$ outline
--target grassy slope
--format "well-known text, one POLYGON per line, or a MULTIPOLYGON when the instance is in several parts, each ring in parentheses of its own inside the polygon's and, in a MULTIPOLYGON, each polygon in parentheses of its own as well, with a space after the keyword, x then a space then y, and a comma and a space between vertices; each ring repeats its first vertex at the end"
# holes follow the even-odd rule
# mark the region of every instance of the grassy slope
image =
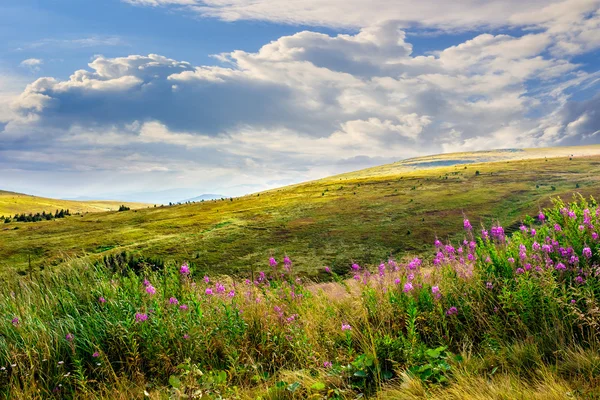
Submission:
MULTIPOLYGON (((10 223, 0 227, 0 271, 25 270, 28 254, 32 254, 32 265, 56 265, 70 258, 83 255, 94 257, 122 250, 137 251, 175 261, 191 261, 196 271, 207 270, 229 273, 246 273, 252 265, 263 267, 268 256, 272 254, 281 258, 286 251, 303 271, 313 271, 325 264, 346 269, 350 259, 362 263, 377 263, 390 255, 420 252, 437 236, 444 237, 451 232, 460 232, 463 210, 474 224, 498 220, 506 227, 515 225, 523 214, 536 212, 540 206, 547 205, 551 196, 570 196, 575 191, 595 195, 600 188, 600 156, 544 158, 516 160, 524 152, 501 152, 485 159, 490 160, 511 157, 509 161, 423 169, 394 164, 292 186, 235 199, 115 213, 98 213, 39 223, 10 223)), ((549 149, 550 156, 564 155, 565 150, 549 149)), ((543 151, 536 150, 535 156, 543 157, 543 151)))
POLYGON ((73 213, 97 212, 117 210, 122 203, 133 209, 148 207, 148 204, 98 200, 90 201, 77 201, 54 199, 35 196, 5 191, 0 191, 0 215, 14 215, 20 213, 54 212, 58 209, 68 209, 73 213))

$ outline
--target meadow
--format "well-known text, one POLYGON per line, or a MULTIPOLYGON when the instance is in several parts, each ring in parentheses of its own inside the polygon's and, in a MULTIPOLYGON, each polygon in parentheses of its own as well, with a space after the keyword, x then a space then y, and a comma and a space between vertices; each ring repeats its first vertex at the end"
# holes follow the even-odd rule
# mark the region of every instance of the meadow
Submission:
POLYGON ((47 198, 0 190, 0 216, 10 217, 16 214, 31 213, 54 212, 61 209, 68 210, 73 214, 78 213, 113 211, 118 210, 121 205, 125 205, 133 209, 149 207, 150 205, 142 203, 111 201, 104 200, 84 201, 64 200, 47 198))
POLYGON ((522 221, 511 235, 498 221, 483 225, 471 216, 477 211, 462 208, 455 234, 444 237, 431 234, 426 258, 407 253, 402 258, 386 257, 373 267, 350 261, 339 272, 326 265, 319 268, 327 278, 318 283, 303 276, 300 254, 264 256, 263 267, 237 279, 216 270, 207 274, 187 264, 146 265, 134 271, 122 262, 109 266, 77 258, 56 271, 44 271, 3 284, 0 288, 0 395, 13 399, 62 398, 150 399, 185 398, 232 399, 347 399, 362 398, 399 399, 580 399, 600 397, 600 349, 598 345, 600 274, 600 210, 595 200, 578 196, 568 205, 557 199, 551 207, 520 216, 522 221))
POLYGON ((265 265, 265 256, 283 257, 287 253, 295 256, 298 272, 316 279, 326 279, 321 266, 326 265, 341 274, 352 261, 366 265, 376 265, 391 255, 426 254, 431 237, 453 238, 459 228, 462 214, 468 212, 473 221, 489 224, 499 220, 510 233, 517 228, 523 216, 549 204, 550 196, 570 196, 575 191, 589 196, 599 191, 600 155, 550 157, 558 150, 544 151, 538 150, 534 159, 517 159, 529 157, 527 152, 469 153, 420 159, 421 167, 414 161, 387 165, 236 198, 183 205, 145 208, 123 212, 101 212, 70 216, 64 219, 31 223, 12 222, 0 225, 0 274, 7 279, 16 274, 39 273, 41 269, 56 271, 76 260, 92 264, 107 257, 122 255, 161 260, 167 263, 188 263, 197 273, 246 274, 265 265), (447 165, 458 161, 471 163, 447 165))

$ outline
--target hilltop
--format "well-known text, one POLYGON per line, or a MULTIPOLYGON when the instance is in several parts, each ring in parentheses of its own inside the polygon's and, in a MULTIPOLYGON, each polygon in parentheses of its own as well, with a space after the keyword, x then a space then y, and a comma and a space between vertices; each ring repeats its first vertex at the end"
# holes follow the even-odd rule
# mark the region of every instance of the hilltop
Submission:
POLYGON ((93 260, 124 251, 174 262, 189 261, 195 271, 248 274, 252 267, 263 268, 266 256, 293 255, 297 270, 312 274, 324 265, 344 271, 351 261, 367 264, 378 263, 391 255, 400 256, 423 253, 434 237, 461 239, 452 232, 459 232, 463 213, 467 213, 474 225, 499 221, 510 231, 517 228, 523 215, 535 213, 555 196, 570 198, 575 191, 587 196, 597 194, 600 187, 600 146, 572 148, 533 149, 451 154, 415 159, 230 199, 118 212, 104 212, 66 218, 49 222, 4 224, 0 229, 0 268, 5 272, 26 269, 29 254, 34 267, 54 267, 74 258, 85 257, 93 260))
POLYGON ((78 213, 101 212, 118 210, 121 204, 133 209, 149 207, 149 204, 130 202, 125 202, 109 200, 97 200, 81 201, 54 199, 0 190, 0 216, 3 215, 7 216, 24 213, 53 212, 60 209, 69 210, 73 214, 78 213))

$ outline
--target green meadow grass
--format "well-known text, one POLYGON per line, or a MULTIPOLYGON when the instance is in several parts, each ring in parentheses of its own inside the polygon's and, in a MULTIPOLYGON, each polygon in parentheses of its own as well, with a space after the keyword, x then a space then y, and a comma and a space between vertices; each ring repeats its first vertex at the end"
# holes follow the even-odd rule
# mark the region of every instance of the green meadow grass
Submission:
MULTIPOLYGON (((430 246, 435 257, 388 260, 374 269, 356 265, 340 273, 327 272, 328 282, 318 283, 296 275, 298 254, 267 268, 264 275, 257 271, 253 281, 215 274, 203 277, 179 265, 131 270, 126 265, 102 266, 76 259, 56 272, 46 271, 0 285, 0 398, 13 399, 271 399, 454 399, 458 400, 511 399, 592 399, 600 397, 600 349, 598 337, 600 320, 600 240, 596 232, 600 219, 596 201, 579 197, 570 205, 559 201, 540 218, 525 218, 525 225, 509 236, 487 225, 489 235, 481 234, 459 215, 458 240, 445 240, 430 246)), ((466 217, 471 218, 471 210, 465 209, 466 217)))
POLYGON ((265 257, 294 254, 301 272, 316 275, 323 265, 343 270, 352 260, 363 264, 376 264, 392 255, 423 252, 435 237, 445 238, 459 231, 462 213, 468 211, 474 225, 498 220, 509 230, 514 229, 524 214, 536 212, 540 207, 548 205, 551 196, 569 196, 574 192, 592 196, 600 190, 600 156, 502 161, 415 170, 384 166, 232 199, 118 212, 91 213, 58 220, 33 223, 10 223, 0 226, 0 273, 9 274, 37 271, 41 268, 58 268, 66 262, 80 258, 90 261, 124 251, 149 257, 158 257, 172 263, 189 262, 197 273, 212 272, 247 275, 251 269, 264 266, 265 257))

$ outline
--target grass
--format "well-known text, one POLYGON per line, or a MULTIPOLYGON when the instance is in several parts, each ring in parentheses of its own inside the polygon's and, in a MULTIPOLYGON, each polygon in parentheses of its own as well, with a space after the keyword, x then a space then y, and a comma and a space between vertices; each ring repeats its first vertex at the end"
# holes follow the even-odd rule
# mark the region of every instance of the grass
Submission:
MULTIPOLYGON (((474 223, 498 220, 510 230, 515 229, 523 214, 536 212, 540 207, 548 205, 550 196, 569 195, 575 190, 585 195, 597 193, 600 186, 600 156, 593 156, 523 159, 420 169, 414 169, 415 160, 365 170, 228 200, 117 212, 96 213, 39 223, 11 223, 0 226, 0 274, 27 273, 30 257, 33 272, 42 268, 53 269, 79 258, 92 262, 108 255, 124 252, 162 258, 168 262, 189 262, 196 273, 214 272, 232 274, 248 274, 251 268, 260 268, 268 255, 295 254, 302 272, 317 278, 324 264, 336 270, 344 269, 352 259, 362 264, 376 265, 391 254, 424 253, 433 237, 448 238, 459 230, 461 214, 467 209, 474 223)), ((525 157, 520 152, 471 153, 472 159, 498 160, 504 157, 525 157)), ((557 149, 549 149, 547 153, 536 149, 535 157, 556 154, 557 149)), ((469 158, 466 153, 452 158, 469 158)))
POLYGON ((0 216, 13 216, 16 214, 28 213, 54 212, 61 209, 69 209, 71 213, 85 213, 111 211, 117 210, 121 204, 136 209, 149 207, 149 204, 127 202, 95 200, 93 201, 77 201, 53 199, 5 191, 0 190, 0 216))
MULTIPOLYGON (((508 236, 495 226, 484 234, 459 217, 460 231, 430 247, 430 257, 390 259, 378 267, 349 266, 341 273, 327 272, 328 282, 315 282, 298 275, 300 257, 284 260, 262 272, 258 269, 250 281, 213 273, 203 278, 192 268, 171 264, 158 269, 149 264, 133 271, 124 263, 94 265, 78 258, 56 272, 44 271, 32 276, 8 280, 0 287, 0 397, 20 399, 55 398, 139 398, 280 399, 351 399, 359 397, 389 399, 528 399, 597 398, 600 394, 600 348, 598 338, 600 319, 600 241, 595 229, 600 223, 600 212, 595 201, 578 197, 568 206, 559 200, 539 218, 523 217, 524 225, 508 236)), ((471 210, 465 209, 465 216, 473 221, 471 210)))

